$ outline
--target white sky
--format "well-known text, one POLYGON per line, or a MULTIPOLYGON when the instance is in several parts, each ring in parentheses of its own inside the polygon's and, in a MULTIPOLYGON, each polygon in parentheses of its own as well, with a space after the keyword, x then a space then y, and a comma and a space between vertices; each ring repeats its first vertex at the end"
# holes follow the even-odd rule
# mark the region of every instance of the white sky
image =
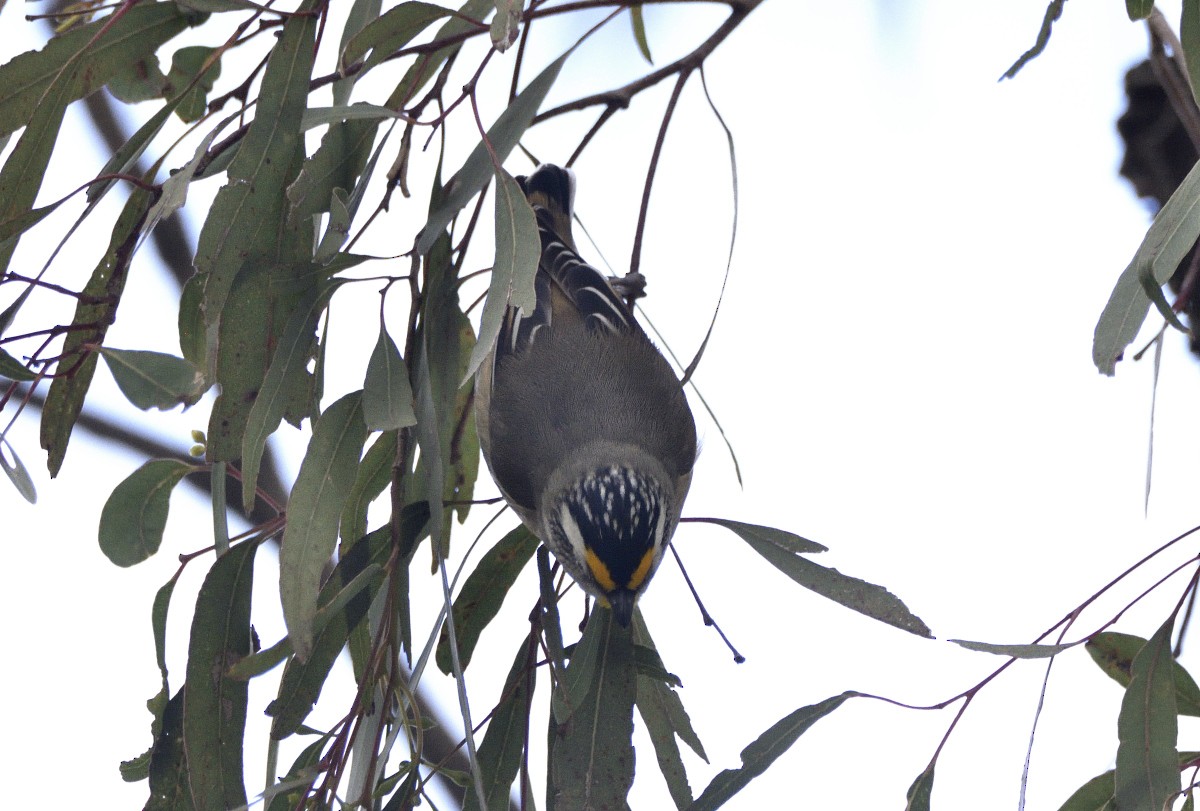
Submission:
MULTIPOLYGON (((757 10, 707 64, 708 86, 737 139, 741 203, 737 253, 718 327, 696 380, 736 446, 746 481, 740 490, 717 430, 696 410, 705 443, 685 515, 725 517, 786 528, 832 548, 817 561, 891 589, 931 626, 938 641, 914 638, 804 592, 723 530, 684 525, 676 542, 708 607, 749 661, 738 667, 696 611, 673 564, 665 564, 641 605, 666 663, 686 684, 681 695, 712 762, 687 761, 696 794, 765 728, 796 708, 852 688, 915 704, 941 701, 970 686, 1003 660, 960 650, 946 638, 1026 643, 1150 549, 1198 522, 1195 415, 1200 377, 1180 335, 1168 335, 1159 390, 1153 492, 1148 516, 1143 511, 1151 364, 1122 363, 1114 380, 1099 376, 1089 358, 1094 322, 1149 222, 1145 208, 1117 175, 1121 76, 1146 48, 1144 29, 1127 21, 1121 3, 1068 4, 1047 52, 1010 83, 995 80, 1035 39, 1043 2, 800 3, 772 0, 757 10)), ((11 571, 0 604, 6 622, 8 770, 14 806, 85 788, 90 808, 139 807, 147 787, 121 784, 116 765, 149 745, 147 700, 158 688, 149 623, 149 604, 180 552, 203 546, 209 508, 181 488, 160 555, 133 570, 117 570, 99 553, 94 530, 107 493, 143 460, 75 440, 58 480, 45 475, 31 413, 10 437, 37 479, 40 502, 32 508, 10 491, 2 495, 11 571)), ((694 82, 670 131, 650 218, 643 267, 650 280, 646 310, 681 356, 692 356, 720 286, 729 236, 729 183, 724 139, 694 82)), ((727 808, 902 807, 905 789, 927 763, 952 716, 853 700, 820 723, 727 808)), ((1025 662, 986 688, 960 723, 938 763, 934 808, 1013 809, 1044 664, 1025 662)), ((1120 692, 1079 649, 1056 663, 1031 764, 1029 809, 1056 809, 1076 786, 1113 765, 1120 692)), ((578 164, 578 213, 614 268, 626 264, 646 162, 668 86, 638 98, 578 164)), ((530 570, 484 638, 468 675, 478 718, 488 711, 520 640, 537 585, 530 570)), ((153 308, 132 324, 129 313, 164 290, 144 252, 111 345, 176 351, 173 312, 153 308)), ((607 55, 630 42, 624 21, 571 60, 553 97, 562 101, 622 70, 607 55)), ((334 396, 359 385, 373 336, 350 329, 375 298, 334 301, 344 359, 326 389, 334 396)), ((183 415, 142 414, 123 404, 102 368, 96 384, 103 407, 154 430, 185 452, 190 428, 206 424, 204 404, 183 415)), ((645 18, 658 65, 706 35, 722 11, 692 23, 672 9, 647 8, 645 18)), ((265 645, 281 636, 271 555, 260 553, 255 623, 265 645)), ((197 566, 176 593, 170 655, 174 687, 182 680, 189 604, 202 574, 197 566)), ((649 743, 642 737, 632 808, 669 807, 649 743)), ((20 18, 32 6, 10 3, 0 11, 0 58, 8 59, 43 32, 20 18)), ((74 158, 48 179, 47 201, 102 164, 94 148, 73 137, 74 158)), ((1118 629, 1149 636, 1182 589, 1182 580, 1125 618, 1118 629)), ((543 160, 563 160, 590 118, 528 139, 543 160)), ((1082 619, 1078 634, 1091 632, 1155 579, 1148 574, 1082 619)), ((250 727, 247 772, 252 791, 261 787, 266 726, 250 727)), ((78 268, 89 270, 106 236, 96 230, 78 240, 78 268)), ((251 691, 252 724, 275 690, 264 678, 251 691)), ((39 266, 52 241, 22 243, 21 260, 39 266)), ((393 227, 415 232, 422 222, 409 203, 393 227)), ((194 218, 219 184, 209 181, 193 193, 194 218)), ((1180 748, 1200 748, 1200 729, 1184 723, 1180 748)), ((438 590, 432 578, 413 587, 432 606, 438 590)), ((1183 661, 1200 673, 1194 644, 1183 661)))

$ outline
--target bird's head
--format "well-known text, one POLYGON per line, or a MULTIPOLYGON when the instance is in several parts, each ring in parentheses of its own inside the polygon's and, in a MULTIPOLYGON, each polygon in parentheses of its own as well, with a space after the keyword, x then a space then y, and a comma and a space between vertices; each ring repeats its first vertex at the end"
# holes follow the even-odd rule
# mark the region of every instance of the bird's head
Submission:
POLYGON ((677 520, 672 489, 659 471, 650 472, 624 464, 608 464, 585 468, 548 493, 541 512, 545 525, 542 536, 565 568, 585 590, 608 602, 621 626, 629 626, 636 600, 646 587, 661 560, 677 520))

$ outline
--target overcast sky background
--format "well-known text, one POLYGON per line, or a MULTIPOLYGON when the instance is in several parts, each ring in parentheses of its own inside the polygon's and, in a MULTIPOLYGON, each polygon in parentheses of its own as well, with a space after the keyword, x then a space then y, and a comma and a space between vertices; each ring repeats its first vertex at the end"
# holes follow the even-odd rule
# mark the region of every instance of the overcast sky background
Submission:
MULTIPOLYGON (((676 543, 709 609, 748 660, 739 666, 700 620, 675 566, 665 563, 641 606, 667 666, 685 682, 681 694, 712 763, 687 760, 695 794, 765 728, 793 710, 851 688, 914 704, 935 703, 971 686, 1003 660, 958 649, 947 638, 1026 643, 1151 549, 1200 521, 1197 413, 1200 373, 1180 334, 1167 335, 1159 386, 1153 495, 1143 511, 1152 375, 1150 363, 1123 362, 1112 380, 1091 365, 1091 332, 1115 280, 1143 237, 1150 215, 1117 173, 1123 72, 1146 53, 1145 28, 1127 21, 1122 2, 1068 4, 1046 52, 1010 83, 995 80, 1035 40, 1044 2, 803 3, 769 0, 707 62, 709 89, 736 138, 741 199, 737 248, 720 319, 696 381, 735 445, 746 483, 739 487, 719 433, 693 400, 704 444, 685 515, 725 517, 786 528, 831 547, 817 561, 891 589, 931 626, 938 640, 921 640, 857 615, 795 586, 728 532, 685 524, 676 543)), ((76 437, 57 481, 44 474, 34 413, 24 414, 10 437, 38 482, 39 504, 0 494, 11 562, 0 604, 6 623, 8 697, 1 715, 10 734, 9 793, 15 805, 86 799, 91 808, 140 808, 147 786, 121 784, 116 766, 150 744, 144 701, 158 690, 148 611, 156 589, 174 572, 177 554, 206 545, 210 508, 185 486, 176 493, 163 551, 131 571, 114 568, 99 552, 94 528, 111 488, 145 460, 76 437)), ((724 270, 731 211, 725 139, 693 80, 671 129, 650 215, 643 264, 650 283, 645 311, 684 359, 703 338, 724 270)), ((953 716, 856 699, 824 720, 727 807, 899 808, 953 716)), ((1045 663, 1020 663, 982 692, 947 743, 936 772, 934 808, 1013 809, 1045 663)), ((1056 809, 1079 784, 1113 766, 1120 692, 1078 649, 1056 661, 1032 757, 1028 809, 1056 809)), ((577 209, 603 256, 621 273, 627 264, 645 166, 669 85, 639 97, 578 161, 577 209)), ((174 311, 157 303, 170 294, 148 249, 139 256, 111 346, 178 352, 174 311)), ((477 719, 492 707, 538 590, 529 570, 467 670, 477 719)), ((627 20, 619 20, 569 60, 549 104, 640 74, 627 20)), ((374 332, 375 290, 367 289, 335 298, 330 398, 360 386, 374 332)), ((724 11, 647 6, 647 29, 657 65, 685 52, 717 25, 724 11)), ((102 367, 95 387, 98 410, 136 423, 186 453, 189 429, 206 426, 206 403, 183 414, 142 414, 124 403, 102 367)), ((71 112, 42 201, 55 200, 104 163, 81 115, 71 112)), ((81 284, 106 242, 113 204, 74 240, 56 283, 81 284)), ((259 554, 254 623, 265 645, 282 636, 272 554, 259 554)), ((168 654, 175 687, 182 679, 190 605, 204 572, 193 566, 176 592, 168 654)), ((266 726, 258 719, 276 686, 269 676, 252 683, 247 774, 252 791, 261 787, 266 726)), ((1191 543, 1083 617, 1071 639, 1092 631, 1196 547, 1191 543)), ((0 12, 0 57, 5 61, 46 35, 21 17, 36 5, 8 3, 0 12)), ((633 809, 669 807, 648 740, 640 737, 633 809)), ((402 251, 423 221, 416 201, 399 206, 370 249, 382 254, 402 251)), ((565 160, 590 118, 531 133, 527 143, 542 160, 565 160)), ((1118 629, 1148 637, 1184 588, 1181 578, 1125 617, 1118 629)), ((572 42, 577 28, 562 23, 531 55, 526 77, 572 42)), ((27 272, 41 266, 57 232, 51 224, 17 256, 27 272)), ((439 601, 437 582, 414 576, 414 594, 428 627, 439 601)), ((188 198, 192 235, 220 181, 206 181, 188 198)), ((455 545, 461 553, 491 510, 480 508, 455 545)), ((1179 747, 1200 749, 1200 729, 1184 722, 1179 747)), ((284 431, 281 452, 294 475, 296 434, 284 431)), ((435 683, 453 720, 453 685, 435 683)), ((1200 674, 1196 645, 1188 645, 1183 662, 1200 674)), ((515 522, 504 516, 479 552, 515 522)), ((473 145, 463 124, 459 158, 473 145)), ((477 494, 495 492, 484 473, 477 494)))

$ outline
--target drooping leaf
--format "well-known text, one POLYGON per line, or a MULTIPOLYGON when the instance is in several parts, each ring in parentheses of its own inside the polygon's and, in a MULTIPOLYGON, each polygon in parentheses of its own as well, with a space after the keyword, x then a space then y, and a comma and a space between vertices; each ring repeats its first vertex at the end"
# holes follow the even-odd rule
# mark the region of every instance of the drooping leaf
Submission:
POLYGON ((289 221, 295 222, 329 210, 331 196, 334 189, 350 190, 354 188, 365 167, 377 134, 379 115, 362 118, 351 116, 350 112, 377 109, 372 105, 359 104, 343 108, 343 113, 324 135, 321 144, 311 158, 306 159, 297 178, 286 191, 289 204, 289 221))
MULTIPOLYGON (((317 700, 329 672, 352 632, 361 626, 374 595, 371 584, 366 589, 354 595, 346 602, 344 610, 333 614, 317 629, 313 642, 313 650, 306 662, 294 657, 287 662, 276 698, 267 708, 267 714, 273 717, 271 735, 277 741, 298 731, 317 700)), ((318 603, 321 613, 326 611, 349 584, 357 579, 372 566, 382 566, 391 554, 391 527, 383 526, 352 545, 346 550, 321 592, 318 603)), ((429 514, 424 502, 407 505, 402 512, 398 532, 401 546, 399 559, 406 565, 411 558, 417 543, 427 532, 429 514)))
POLYGON ((319 764, 322 753, 332 735, 328 734, 321 736, 303 749, 284 778, 280 780, 276 787, 278 791, 270 800, 268 811, 292 811, 303 802, 304 791, 319 773, 319 764), (289 786, 298 790, 291 792, 283 786, 289 786))
MULTIPOLYGON (((287 414, 290 407, 296 407, 310 396, 312 381, 307 368, 312 355, 316 327, 331 297, 342 282, 338 280, 327 282, 318 281, 324 274, 309 267, 306 271, 317 280, 315 284, 303 283, 297 302, 281 332, 266 372, 259 378, 253 401, 248 407, 240 453, 242 468, 242 496, 244 509, 248 514, 254 506, 259 468, 267 440, 287 414)), ((293 270, 283 269, 280 275, 285 279, 278 297, 287 297, 287 277, 300 274, 293 270)), ((248 335, 247 342, 253 342, 256 336, 248 335)))
POLYGON ((828 551, 827 547, 785 530, 726 519, 712 518, 687 518, 687 522, 711 523, 725 528, 737 534, 751 544, 760 543, 772 545, 784 551, 799 554, 818 553, 828 551))
POLYGON ((247 804, 242 755, 247 706, 247 682, 228 677, 227 672, 232 663, 253 652, 250 612, 254 557, 260 541, 256 540, 239 544, 217 559, 200 589, 195 608, 189 645, 183 719, 183 735, 192 800, 198 811, 222 811, 247 804))
MULTIPOLYGON (((1130 20, 1135 21, 1143 20, 1149 17, 1154 5, 1154 0, 1126 0, 1127 13, 1130 20)), ((1189 4, 1185 1, 1185 7, 1189 4)))
MULTIPOLYGON (((462 669, 466 669, 482 631, 495 618, 517 577, 533 556, 540 542, 522 523, 510 532, 482 557, 464 584, 453 604, 454 627, 459 649, 459 658, 462 669)), ((444 626, 436 653, 437 666, 449 675, 452 671, 448 631, 444 626)))
POLYGON ((114 322, 138 234, 152 200, 150 193, 138 189, 131 194, 114 227, 108 248, 82 291, 72 323, 73 329, 66 334, 56 376, 48 391, 42 413, 40 441, 48 455, 47 466, 54 477, 61 467, 74 425, 79 416, 97 364, 97 354, 86 349, 89 344, 102 345, 109 324, 114 322))
POLYGON ((280 582, 281 602, 288 632, 297 655, 303 661, 312 652, 313 620, 317 610, 322 571, 330 560, 336 543, 339 517, 353 480, 368 431, 362 417, 361 392, 354 392, 343 397, 328 408, 317 422, 289 500, 288 522, 280 552, 280 582))
MULTIPOLYGON (((1093 637, 1086 645, 1088 653, 1100 668, 1120 685, 1127 688, 1130 684, 1133 661, 1146 644, 1146 640, 1133 635, 1115 632, 1104 632, 1093 637)), ((1174 661, 1172 667, 1175 686, 1175 699, 1178 712, 1183 715, 1200 717, 1200 688, 1190 674, 1178 661, 1174 661)))
POLYGON ((931 763, 913 782, 906 793, 906 800, 905 811, 930 811, 931 796, 934 777, 935 764, 931 763))
POLYGON ((422 87, 437 73, 447 59, 458 52, 462 43, 457 38, 479 29, 475 21, 481 20, 493 6, 491 0, 466 0, 455 15, 440 27, 433 37, 434 42, 448 41, 452 43, 432 53, 425 54, 411 65, 385 103, 388 108, 401 109, 408 106, 422 87))
MULTIPOLYGON (((537 671, 530 659, 535 650, 527 637, 518 650, 478 751, 478 759, 488 809, 507 808, 511 787, 520 769, 526 741, 529 735, 529 717, 537 671)), ((481 811, 476 791, 467 791, 464 802, 464 811, 481 811)))
POLYGON ((201 372, 189 361, 164 353, 141 350, 121 350, 105 347, 101 351, 118 386, 127 399, 138 408, 145 410, 152 408, 167 410, 181 404, 189 406, 198 401, 208 387, 201 372))
POLYGON ((184 712, 184 691, 181 687, 165 706, 163 715, 162 730, 153 747, 148 771, 150 796, 143 811, 190 811, 194 808, 188 784, 188 773, 184 742, 183 722, 184 712))
POLYGON ((106 501, 99 521, 99 541, 102 552, 116 565, 126 567, 137 564, 153 555, 159 549, 168 514, 170 495, 174 488, 186 475, 198 469, 194 466, 177 460, 161 459, 147 462, 118 485, 106 501))
POLYGON ((387 332, 386 327, 381 324, 379 337, 368 363, 363 391, 363 404, 364 414, 368 427, 374 430, 393 430, 413 425, 417 422, 413 404, 413 396, 408 369, 395 343, 387 332))
POLYGON ((1035 644, 1020 644, 1008 645, 953 639, 947 640, 970 650, 1020 659, 1036 659, 1052 657, 1079 644, 1079 642, 1055 645, 1035 644))
POLYGON ((726 769, 715 777, 691 807, 691 811, 712 811, 720 807, 755 778, 760 775, 816 722, 830 713, 855 694, 851 692, 846 692, 813 705, 800 708, 782 719, 767 730, 741 752, 742 767, 735 769, 726 769))
POLYGON ((255 115, 228 170, 229 182, 218 191, 200 234, 195 261, 196 273, 203 283, 202 296, 184 301, 199 310, 201 318, 180 309, 180 325, 200 321, 207 336, 217 334, 218 325, 246 336, 240 346, 227 346, 228 336, 222 335, 217 343, 206 343, 206 357, 191 357, 195 344, 181 335, 181 344, 188 359, 205 369, 216 368, 222 391, 213 408, 208 434, 210 459, 227 462, 239 457, 249 406, 271 359, 271 347, 301 296, 293 289, 288 296, 256 300, 254 295, 232 300, 238 312, 226 312, 226 302, 240 272, 249 267, 251 275, 243 281, 263 280, 269 268, 293 267, 311 258, 311 238, 286 227, 286 188, 298 173, 303 153, 303 136, 299 124, 307 104, 318 18, 310 13, 317 0, 305 0, 286 21, 267 61, 255 115), (256 335, 252 319, 265 325, 256 335), (253 381, 239 377, 249 369, 253 381))
POLYGON ((204 115, 207 109, 207 96, 220 76, 221 67, 216 48, 201 46, 189 46, 177 50, 172 57, 172 65, 166 77, 167 84, 166 95, 172 97, 182 94, 175 112, 183 122, 196 121, 204 115), (199 81, 192 82, 199 76, 199 81))
POLYGON ((523 0, 493 0, 496 11, 490 26, 489 33, 494 48, 500 52, 504 52, 515 43, 520 31, 520 24, 522 20, 523 0))
POLYGON ((505 160, 529 126, 571 52, 569 50, 545 68, 509 105, 489 129, 486 137, 491 146, 491 151, 481 140, 458 171, 447 181, 440 204, 430 215, 416 242, 416 251, 421 254, 427 253, 451 221, 466 204, 479 193, 494 174, 492 154, 501 162, 505 160))
POLYGON ((1074 792, 1060 808, 1059 811, 1104 811, 1111 808, 1115 787, 1115 771, 1110 770, 1091 779, 1074 792))
MULTIPOLYGON (((676 738, 683 740, 707 763, 707 758, 677 692, 673 688, 677 684, 647 673, 645 668, 638 666, 636 707, 645 725, 655 751, 659 768, 677 808, 684 809, 692 803, 693 797, 676 738)), ((635 657, 639 650, 648 652, 659 658, 640 611, 635 611, 634 622, 635 657)), ((660 669, 665 673, 660 661, 660 669)))
POLYGON ((643 6, 640 4, 630 6, 631 21, 634 37, 640 52, 643 57, 648 63, 653 64, 653 60, 649 46, 646 31, 643 10, 643 6))
POLYGON ((602 608, 594 611, 565 675, 568 705, 551 711, 549 736, 552 753, 549 778, 557 809, 624 809, 634 774, 633 709, 636 698, 636 671, 633 660, 631 631, 615 622, 611 610, 602 608))
POLYGON ((367 534, 367 508, 383 491, 391 481, 397 446, 397 432, 383 432, 365 453, 358 470, 355 481, 348 496, 340 524, 341 544, 340 551, 343 555, 349 547, 367 534))
POLYGON ((35 485, 29 472, 6 437, 0 436, 0 467, 21 496, 31 504, 36 503, 37 498, 35 485))
POLYGON ((1180 776, 1176 746, 1177 722, 1171 641, 1174 619, 1173 614, 1146 643, 1132 661, 1130 683, 1126 689, 1118 719, 1118 747, 1116 761, 1114 798, 1118 809, 1160 809, 1180 788, 1180 776))
POLYGON ((834 569, 821 566, 792 552, 788 547, 798 542, 811 543, 799 538, 778 532, 764 536, 763 527, 755 527, 755 532, 739 532, 739 536, 769 562, 800 585, 865 615, 914 634, 928 638, 932 637, 930 630, 920 618, 910 612, 899 599, 884 588, 843 574, 834 569))
POLYGON ((406 45, 432 23, 451 14, 450 10, 433 4, 421 2, 403 2, 389 10, 367 25, 353 37, 345 47, 339 61, 339 69, 345 74, 348 67, 358 62, 369 52, 358 75, 365 73, 384 61, 389 56, 406 45))
POLYGON ((44 97, 51 84, 57 82, 64 86, 63 104, 82 98, 109 82, 111 78, 155 53, 161 45, 189 26, 189 19, 173 2, 143 2, 122 11, 123 15, 114 21, 107 17, 52 38, 42 50, 23 53, 0 67, 0 136, 10 133, 29 123, 36 110, 49 99, 44 97), (97 39, 97 35, 111 21, 112 25, 97 39))
POLYGON ((1096 325, 1093 342, 1093 360, 1099 371, 1107 375, 1114 375, 1116 363, 1125 349, 1136 337, 1148 313, 1152 302, 1146 287, 1155 285, 1160 286, 1168 281, 1200 234, 1200 163, 1192 169, 1156 216, 1130 263, 1120 275, 1096 325))
POLYGON ((34 379, 38 376, 23 364, 18 361, 0 347, 0 377, 4 377, 12 380, 26 382, 34 379))
POLYGON ((541 243, 536 218, 519 184, 507 172, 500 170, 496 175, 496 207, 495 218, 496 252, 489 289, 481 319, 479 337, 472 353, 466 374, 473 375, 491 351, 502 325, 505 314, 511 306, 526 315, 532 313, 536 303, 534 281, 541 255, 541 243))

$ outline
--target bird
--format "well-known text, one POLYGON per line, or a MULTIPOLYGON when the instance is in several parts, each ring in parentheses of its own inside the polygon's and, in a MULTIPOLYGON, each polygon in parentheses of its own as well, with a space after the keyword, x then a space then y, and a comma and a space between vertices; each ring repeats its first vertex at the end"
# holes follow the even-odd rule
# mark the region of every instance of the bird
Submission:
POLYGON ((632 308, 619 293, 629 286, 602 273, 580 257, 571 234, 575 181, 572 170, 544 163, 528 176, 516 177, 536 216, 542 249, 535 277, 536 302, 531 313, 508 307, 495 345, 476 373, 476 421, 483 457, 505 501, 583 590, 609 606, 620 626, 629 627, 635 606, 658 567, 680 519, 697 455, 697 430, 680 379, 634 317, 632 308))

